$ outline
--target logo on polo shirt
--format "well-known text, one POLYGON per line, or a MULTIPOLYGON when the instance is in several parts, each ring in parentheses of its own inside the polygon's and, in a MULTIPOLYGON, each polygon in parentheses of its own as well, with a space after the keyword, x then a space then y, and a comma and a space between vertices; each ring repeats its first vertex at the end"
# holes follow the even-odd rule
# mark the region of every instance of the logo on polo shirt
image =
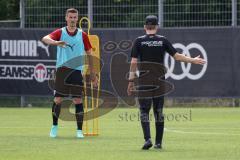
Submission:
POLYGON ((141 42, 142 47, 144 45, 145 45, 149 47, 156 46, 162 46, 163 44, 163 42, 161 41, 145 41, 141 42))

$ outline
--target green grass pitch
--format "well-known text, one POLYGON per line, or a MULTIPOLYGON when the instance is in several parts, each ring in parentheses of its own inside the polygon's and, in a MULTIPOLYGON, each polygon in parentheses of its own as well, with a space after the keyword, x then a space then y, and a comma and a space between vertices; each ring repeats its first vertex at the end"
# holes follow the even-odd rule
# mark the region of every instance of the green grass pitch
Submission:
MULTIPOLYGON (((168 108, 164 111, 167 117, 165 125, 166 129, 164 136, 163 150, 157 150, 152 148, 148 151, 144 151, 140 149, 143 143, 143 139, 142 132, 138 118, 138 110, 134 109, 124 108, 116 109, 99 119, 100 136, 94 137, 87 137, 84 139, 75 139, 75 130, 76 126, 75 122, 65 122, 60 120, 59 137, 55 139, 49 138, 49 132, 51 124, 51 110, 46 108, 0 108, 0 160, 53 160, 51 159, 60 160, 111 160, 115 159, 120 160, 136 159, 137 160, 155 159, 162 160, 236 160, 240 159, 240 108, 168 108)), ((155 132, 153 127, 154 121, 152 120, 152 134, 153 140, 155 132)))

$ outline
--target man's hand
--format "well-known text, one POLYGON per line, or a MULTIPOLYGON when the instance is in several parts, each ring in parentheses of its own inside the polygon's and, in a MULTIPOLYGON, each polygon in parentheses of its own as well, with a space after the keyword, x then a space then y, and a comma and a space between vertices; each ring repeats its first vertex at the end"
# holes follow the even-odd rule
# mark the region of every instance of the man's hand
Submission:
POLYGON ((128 85, 127 92, 129 96, 132 95, 132 91, 134 90, 134 82, 129 82, 128 85))
POLYGON ((96 88, 98 87, 98 79, 97 75, 93 81, 92 79, 93 87, 96 88))
POLYGON ((95 74, 91 74, 90 77, 92 83, 94 88, 97 88, 98 86, 98 76, 95 74))
POLYGON ((198 57, 192 58, 193 59, 192 63, 195 64, 201 64, 202 65, 206 63, 206 61, 204 59, 200 58, 200 55, 196 56, 198 57))
POLYGON ((61 47, 65 48, 67 43, 63 41, 55 41, 55 45, 61 47))

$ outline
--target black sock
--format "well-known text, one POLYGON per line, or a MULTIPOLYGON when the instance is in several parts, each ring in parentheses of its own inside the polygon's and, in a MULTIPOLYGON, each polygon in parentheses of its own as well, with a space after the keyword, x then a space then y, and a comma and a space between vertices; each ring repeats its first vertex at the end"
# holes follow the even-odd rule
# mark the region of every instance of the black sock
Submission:
POLYGON ((75 116, 76 114, 77 128, 78 130, 82 130, 83 121, 84 117, 84 113, 83 104, 82 103, 80 104, 75 104, 75 114, 76 112, 75 116))
POLYGON ((58 120, 61 110, 61 106, 59 103, 58 105, 54 102, 52 106, 52 113, 53 125, 58 125, 58 120))

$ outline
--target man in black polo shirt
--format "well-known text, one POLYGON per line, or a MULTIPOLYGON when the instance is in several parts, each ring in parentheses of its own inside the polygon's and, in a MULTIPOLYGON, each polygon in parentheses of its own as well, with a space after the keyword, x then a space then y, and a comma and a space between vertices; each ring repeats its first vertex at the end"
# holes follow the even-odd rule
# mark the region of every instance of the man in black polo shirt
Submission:
MULTIPOLYGON (((156 73, 156 68, 154 64, 158 63, 159 64, 163 64, 164 60, 164 56, 166 52, 172 56, 175 60, 188 63, 198 64, 202 65, 206 63, 204 59, 199 56, 192 58, 179 53, 177 51, 168 40, 164 37, 156 34, 158 29, 158 17, 151 15, 146 17, 146 21, 144 27, 146 34, 143 36, 141 36, 136 39, 132 48, 131 57, 132 57, 131 62, 128 89, 127 88, 128 95, 132 95, 132 94, 136 89, 134 83, 136 76, 137 67, 140 68, 140 76, 142 75, 141 72, 144 62, 151 63, 145 66, 144 70, 154 70, 154 68, 156 73), (140 67, 136 65, 138 65, 138 58, 140 63, 140 67), (151 66, 152 62, 152 68, 151 66)), ((154 148, 158 149, 162 149, 162 141, 164 129, 164 124, 163 109, 164 99, 163 94, 159 95, 155 93, 152 93, 152 96, 147 95, 146 97, 142 96, 139 96, 138 99, 140 107, 140 113, 141 123, 143 131, 145 142, 142 149, 148 149, 152 147, 152 143, 150 134, 149 113, 152 102, 153 104, 153 108, 155 120, 156 133, 155 142, 154 148)), ((153 75, 146 78, 149 78, 142 81, 139 80, 142 78, 136 78, 139 79, 138 84, 139 88, 137 90, 143 91, 154 89, 148 86, 155 85, 154 78, 157 83, 157 77, 153 78, 153 76, 158 74, 151 74, 153 75), (141 88, 141 84, 144 85, 141 88)), ((164 76, 161 78, 164 80, 164 76)), ((164 69, 160 70, 163 71, 164 69)))

